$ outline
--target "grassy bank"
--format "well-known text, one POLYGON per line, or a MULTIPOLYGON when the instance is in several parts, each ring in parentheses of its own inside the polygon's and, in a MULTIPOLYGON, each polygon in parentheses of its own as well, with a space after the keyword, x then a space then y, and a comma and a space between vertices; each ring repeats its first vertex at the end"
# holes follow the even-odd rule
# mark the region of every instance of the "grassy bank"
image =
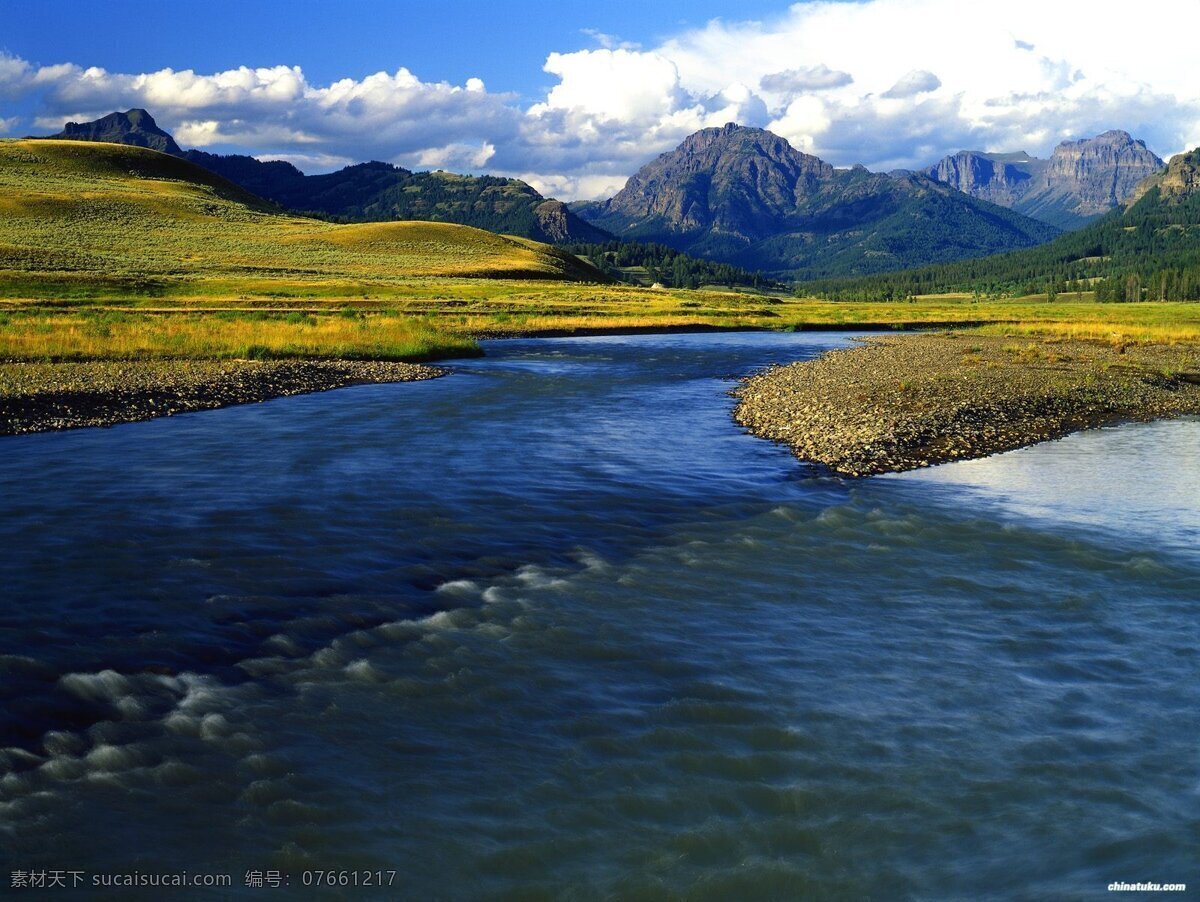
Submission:
POLYGON ((173 299, 116 296, 99 301, 45 297, 0 302, 0 360, 130 359, 144 356, 200 359, 253 358, 325 358, 421 360, 472 353, 475 338, 600 331, 689 329, 698 327, 779 329, 941 327, 957 323, 980 328, 985 334, 1127 343, 1200 343, 1200 303, 1099 304, 1087 301, 1049 303, 1037 297, 980 303, 962 297, 922 298, 912 302, 832 302, 713 291, 655 291, 630 287, 519 280, 448 281, 422 284, 407 295, 388 298, 251 297, 247 294, 173 299))
POLYGON ((216 313, 177 313, 158 315, 133 312, 86 311, 67 313, 20 312, 0 315, 0 359, 14 361, 144 360, 149 359, 324 359, 414 361, 479 353, 476 344, 469 337, 438 330, 423 320, 391 315, 312 316, 303 314, 271 315, 216 313))

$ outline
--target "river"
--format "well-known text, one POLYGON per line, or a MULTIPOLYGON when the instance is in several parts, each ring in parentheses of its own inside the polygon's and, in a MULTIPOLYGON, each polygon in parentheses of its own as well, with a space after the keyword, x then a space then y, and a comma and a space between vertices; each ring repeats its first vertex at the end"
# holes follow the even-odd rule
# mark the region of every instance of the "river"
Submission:
POLYGON ((765 364, 800 359, 849 342, 837 334, 722 334, 490 341, 485 358, 453 364, 454 376, 429 382, 359 387, 129 425, 0 439, 0 856, 6 890, 10 870, 230 873, 232 890, 189 890, 180 898, 262 897, 244 884, 246 871, 277 872, 297 896, 314 870, 397 872, 388 889, 360 888, 352 898, 1093 898, 1114 880, 1195 881, 1200 827, 1200 420, 1103 429, 990 459, 856 482, 831 479, 796 462, 785 449, 745 435, 730 420, 732 378, 765 364))

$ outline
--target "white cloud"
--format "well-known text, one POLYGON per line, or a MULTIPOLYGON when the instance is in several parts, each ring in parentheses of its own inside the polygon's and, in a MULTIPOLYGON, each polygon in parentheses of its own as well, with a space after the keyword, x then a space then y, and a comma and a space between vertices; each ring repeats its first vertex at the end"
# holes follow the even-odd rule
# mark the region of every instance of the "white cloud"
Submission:
POLYGON ((403 164, 410 168, 421 169, 441 169, 463 171, 479 171, 485 168, 496 152, 495 146, 487 141, 476 145, 458 143, 424 149, 413 154, 402 160, 403 164))
POLYGON ((640 44, 633 42, 623 40, 616 36, 599 30, 594 28, 581 28, 580 33, 588 36, 594 40, 599 47, 606 49, 620 49, 635 50, 640 49, 640 44))
POLYGON ((576 176, 548 173, 523 172, 514 175, 526 182, 547 197, 594 200, 610 197, 622 188, 627 178, 622 175, 586 175, 576 176))
POLYGON ((43 129, 133 106, 145 106, 186 146, 232 148, 324 168, 344 160, 384 159, 405 165, 487 170, 519 177, 564 199, 608 192, 646 162, 697 129, 733 121, 769 127, 803 149, 840 166, 860 161, 873 168, 917 167, 963 147, 1047 154, 1058 141, 1124 127, 1164 156, 1200 143, 1200 82, 1194 78, 1192 38, 1200 27, 1200 6, 1193 0, 1160 0, 1153 15, 1131 16, 1117 0, 1094 0, 1084 17, 1071 4, 1029 0, 1008 0, 1003 21, 1020 24, 1016 32, 999 25, 959 33, 963 6, 956 0, 810 0, 758 21, 715 20, 643 48, 595 31, 593 49, 551 53, 543 65, 555 82, 545 96, 525 105, 471 77, 461 85, 424 81, 405 68, 319 86, 296 67, 240 68, 209 74, 171 70, 122 74, 71 63, 39 67, 0 53, 0 97, 23 97, 43 129))
POLYGON ((889 99, 903 99, 934 91, 941 87, 941 80, 934 74, 926 70, 911 70, 904 75, 889 89, 883 93, 882 97, 889 99))
POLYGON ((683 96, 676 67, 668 58, 655 53, 646 53, 623 49, 601 49, 563 54, 551 52, 543 68, 546 72, 556 76, 560 81, 549 93, 544 103, 536 105, 529 110, 531 116, 554 110, 578 112, 594 120, 651 123, 668 114, 682 102, 683 96))
POLYGON ((59 130, 66 121, 85 121, 115 110, 138 106, 149 109, 161 126, 174 133, 183 146, 238 147, 259 155, 341 159, 432 160, 482 167, 491 155, 480 149, 515 136, 521 114, 510 95, 490 93, 481 79, 469 78, 463 86, 425 82, 406 69, 376 73, 359 80, 345 78, 325 86, 310 84, 300 67, 241 68, 209 74, 165 69, 150 73, 127 74, 69 64, 36 68, 10 57, 0 57, 0 93, 35 95, 40 107, 36 122, 38 128, 59 130))
POLYGON ((818 91, 847 86, 852 83, 853 77, 847 72, 833 70, 824 64, 819 64, 812 66, 804 66, 764 75, 759 82, 761 89, 766 92, 783 95, 791 95, 804 91, 818 91))

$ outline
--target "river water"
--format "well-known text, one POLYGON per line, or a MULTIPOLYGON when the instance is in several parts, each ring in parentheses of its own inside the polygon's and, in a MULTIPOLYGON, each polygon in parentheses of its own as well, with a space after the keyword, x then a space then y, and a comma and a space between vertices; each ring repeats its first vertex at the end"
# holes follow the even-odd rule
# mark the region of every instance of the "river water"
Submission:
POLYGON ((1200 883, 1200 420, 1110 428, 990 459, 847 483, 808 470, 781 448, 745 435, 730 420, 732 376, 846 344, 846 335, 724 334, 494 342, 449 378, 414 384, 366 386, 112 428, 0 439, 0 856, 5 890, 13 869, 232 874, 232 890, 187 890, 185 898, 261 897, 242 885, 246 870, 278 870, 297 896, 312 869, 397 871, 392 888, 345 891, 353 898, 1100 898, 1111 880, 1200 883))

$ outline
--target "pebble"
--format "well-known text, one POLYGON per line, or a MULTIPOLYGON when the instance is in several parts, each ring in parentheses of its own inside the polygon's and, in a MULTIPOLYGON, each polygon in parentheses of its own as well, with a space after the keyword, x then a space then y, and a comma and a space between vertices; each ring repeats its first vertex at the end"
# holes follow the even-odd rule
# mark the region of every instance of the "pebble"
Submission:
POLYGON ((1200 348, 1190 345, 1138 345, 1118 347, 1099 342, 1047 340, 950 332, 867 338, 861 347, 830 352, 814 360, 771 367, 744 379, 734 394, 738 401, 733 418, 755 435, 788 444, 799 459, 822 465, 840 476, 861 476, 914 469, 954 460, 976 458, 1064 436, 1077 430, 1122 422, 1200 413, 1200 348))
POLYGON ((330 360, 249 361, 154 360, 150 361, 24 362, 0 362, 0 435, 7 435, 115 424, 337 388, 355 384, 412 381, 435 378, 447 372, 434 367, 403 362, 330 360))

